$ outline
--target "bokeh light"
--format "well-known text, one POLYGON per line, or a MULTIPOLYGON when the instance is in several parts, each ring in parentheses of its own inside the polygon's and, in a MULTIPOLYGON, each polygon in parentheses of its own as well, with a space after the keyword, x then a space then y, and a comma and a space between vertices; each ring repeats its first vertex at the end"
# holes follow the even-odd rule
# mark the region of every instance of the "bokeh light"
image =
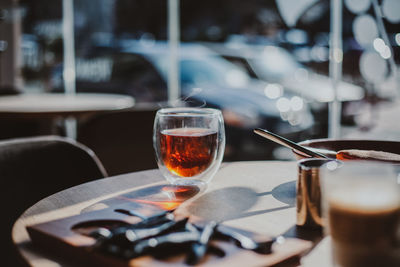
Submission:
POLYGON ((290 100, 284 97, 280 97, 282 98, 279 98, 276 104, 277 107, 280 112, 287 112, 289 111, 291 107, 291 103, 290 100))
POLYGON ((280 84, 272 83, 270 84, 268 84, 264 89, 264 93, 268 98, 272 99, 276 99, 282 96, 283 90, 282 86, 280 84))

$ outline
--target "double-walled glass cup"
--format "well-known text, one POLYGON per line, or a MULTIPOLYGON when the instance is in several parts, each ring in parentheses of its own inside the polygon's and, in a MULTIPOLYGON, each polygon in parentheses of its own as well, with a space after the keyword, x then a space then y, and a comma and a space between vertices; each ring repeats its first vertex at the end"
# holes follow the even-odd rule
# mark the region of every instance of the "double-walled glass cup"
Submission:
POLYGON ((225 145, 225 134, 223 118, 221 113, 218 109, 204 108, 166 108, 158 110, 154 121, 153 142, 159 168, 166 179, 171 183, 177 185, 190 185, 202 187, 206 186, 211 180, 217 171, 222 161, 225 145))

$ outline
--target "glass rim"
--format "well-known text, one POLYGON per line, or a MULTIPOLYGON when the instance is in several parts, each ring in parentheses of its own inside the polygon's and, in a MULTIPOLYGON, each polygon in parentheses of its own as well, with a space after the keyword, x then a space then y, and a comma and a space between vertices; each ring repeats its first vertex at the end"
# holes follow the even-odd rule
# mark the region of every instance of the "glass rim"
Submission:
POLYGON ((211 108, 205 108, 185 107, 179 107, 175 108, 164 108, 160 109, 157 111, 157 115, 166 116, 200 116, 209 115, 213 116, 222 114, 221 113, 221 111, 217 109, 211 108))

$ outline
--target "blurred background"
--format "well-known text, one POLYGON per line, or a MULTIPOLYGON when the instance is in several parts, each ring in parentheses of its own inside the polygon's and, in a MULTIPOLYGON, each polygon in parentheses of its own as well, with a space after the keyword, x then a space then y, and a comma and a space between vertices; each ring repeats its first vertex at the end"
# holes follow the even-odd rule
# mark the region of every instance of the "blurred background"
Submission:
MULTIPOLYGON (((328 137, 328 107, 334 96, 330 77, 329 56, 331 0, 278 1, 205 0, 201 1, 181 0, 178 7, 180 42, 178 56, 179 65, 180 105, 214 107, 222 110, 226 126, 227 144, 224 161, 238 160, 291 159, 290 151, 276 146, 271 142, 255 135, 252 130, 257 127, 264 128, 296 141, 328 137)), ((151 138, 154 114, 158 108, 174 104, 168 101, 168 76, 170 56, 168 21, 168 0, 73 0, 73 13, 76 92, 121 94, 133 96, 136 104, 132 109, 78 120, 77 139, 95 151, 111 174, 156 167, 151 138)), ((338 97, 341 103, 340 120, 342 137, 351 132, 368 132, 376 124, 375 107, 388 105, 397 100, 399 86, 397 68, 400 58, 400 0, 344 0, 342 10, 342 80, 338 85, 338 97), (384 26, 389 43, 385 42, 380 23, 384 26), (378 5, 381 16, 377 16, 373 3, 378 5)), ((64 92, 63 71, 63 0, 2 0, 0 7, 0 95, 52 92, 64 92)), ((49 134, 48 127, 43 127, 44 121, 12 120, 0 118, 0 139, 25 136, 49 134)))

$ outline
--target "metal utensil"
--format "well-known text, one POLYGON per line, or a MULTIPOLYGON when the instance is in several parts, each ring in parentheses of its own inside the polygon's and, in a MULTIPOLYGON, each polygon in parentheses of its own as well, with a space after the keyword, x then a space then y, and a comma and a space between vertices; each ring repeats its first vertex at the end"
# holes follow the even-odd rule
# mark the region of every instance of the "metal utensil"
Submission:
POLYGON ((143 214, 135 210, 131 209, 118 208, 118 209, 113 210, 116 212, 128 215, 137 217, 145 221, 144 224, 149 223, 149 221, 156 221, 160 219, 166 219, 173 220, 174 218, 174 216, 172 212, 170 211, 162 211, 152 215, 150 217, 143 214))
POLYGON ((263 254, 270 254, 272 246, 275 242, 281 243, 285 242, 285 238, 283 236, 279 236, 272 238, 268 236, 263 235, 249 236, 249 235, 222 225, 218 225, 215 234, 218 239, 235 241, 236 245, 244 249, 251 250, 258 253, 263 254))
POLYGON ((186 259, 186 263, 190 265, 194 265, 199 263, 204 257, 209 247, 209 245, 210 241, 214 234, 217 224, 215 221, 210 221, 212 222, 207 223, 200 233, 200 236, 198 240, 191 245, 191 248, 186 259))
POLYGON ((304 146, 299 145, 296 143, 276 134, 264 129, 258 128, 253 130, 255 131, 254 132, 259 135, 277 143, 286 147, 293 149, 310 156, 313 157, 330 159, 329 157, 324 154, 317 152, 316 151, 309 148, 305 148, 304 146))

